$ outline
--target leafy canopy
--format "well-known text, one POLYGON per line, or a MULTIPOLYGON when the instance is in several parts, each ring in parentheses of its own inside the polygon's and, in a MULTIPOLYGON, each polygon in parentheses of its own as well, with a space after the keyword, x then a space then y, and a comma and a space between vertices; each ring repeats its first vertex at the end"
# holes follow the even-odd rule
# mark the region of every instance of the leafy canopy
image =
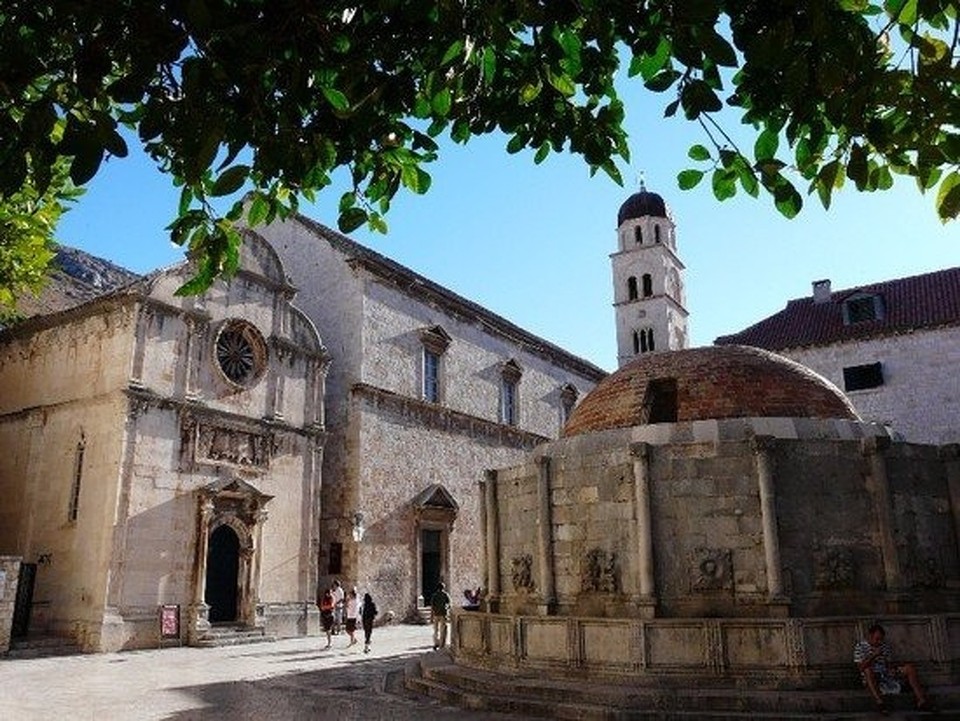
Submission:
POLYGON ((60 163, 69 163, 69 178, 80 187, 95 175, 105 157, 127 155, 122 125, 133 130, 148 153, 183 190, 170 236, 199 258, 198 275, 180 291, 197 292, 238 264, 237 220, 253 226, 287 215, 330 184, 333 171, 347 169, 352 186, 341 196, 339 226, 345 233, 365 223, 381 231, 392 199, 401 188, 424 194, 432 181, 425 168, 438 157, 437 137, 447 135, 458 143, 498 129, 508 137, 507 152, 531 148, 538 164, 552 152, 571 151, 620 182, 617 163, 629 160, 623 107, 613 84, 623 61, 648 90, 666 94, 665 114, 701 123, 708 141, 689 150, 700 166, 679 173, 679 186, 689 189, 708 176, 717 199, 764 190, 783 214, 794 217, 803 204, 800 190, 817 195, 825 207, 847 178, 861 191, 889 189, 894 173, 913 177, 922 190, 937 188, 936 209, 943 220, 960 214, 960 71, 957 66, 958 0, 632 0, 375 0, 366 3, 298 0, 70 0, 5 0, 0 15, 0 204, 12 203, 25 192, 56 194, 60 163), (725 105, 738 114, 756 139, 752 147, 739 147, 716 118, 725 105), (225 217, 217 217, 211 198, 235 198, 225 217))

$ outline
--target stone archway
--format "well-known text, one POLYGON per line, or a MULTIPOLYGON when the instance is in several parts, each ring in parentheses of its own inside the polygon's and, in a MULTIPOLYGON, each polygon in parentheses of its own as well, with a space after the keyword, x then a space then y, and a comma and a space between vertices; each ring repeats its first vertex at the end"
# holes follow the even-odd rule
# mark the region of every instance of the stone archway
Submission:
POLYGON ((188 631, 190 643, 202 640, 210 629, 211 623, 231 623, 246 627, 256 627, 261 621, 257 613, 260 567, 262 527, 267 518, 265 506, 272 498, 245 481, 239 478, 218 481, 198 490, 198 528, 194 580, 194 597, 190 612, 191 623, 188 631))

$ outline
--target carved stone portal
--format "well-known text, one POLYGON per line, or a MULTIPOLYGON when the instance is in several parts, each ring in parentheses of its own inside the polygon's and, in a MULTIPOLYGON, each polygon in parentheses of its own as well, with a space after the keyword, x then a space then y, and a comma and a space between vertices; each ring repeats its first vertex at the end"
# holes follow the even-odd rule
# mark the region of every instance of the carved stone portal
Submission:
POLYGON ((620 590, 619 570, 616 554, 599 548, 593 548, 587 555, 581 571, 581 590, 586 591, 593 591, 615 593, 620 590))

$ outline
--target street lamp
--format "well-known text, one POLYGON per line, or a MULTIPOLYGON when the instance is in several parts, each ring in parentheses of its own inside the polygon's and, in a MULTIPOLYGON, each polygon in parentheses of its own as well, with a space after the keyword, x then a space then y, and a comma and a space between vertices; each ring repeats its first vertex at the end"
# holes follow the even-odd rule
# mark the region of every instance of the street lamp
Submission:
POLYGON ((352 534, 354 541, 358 543, 362 541, 365 531, 363 512, 356 512, 353 517, 353 523, 352 534))

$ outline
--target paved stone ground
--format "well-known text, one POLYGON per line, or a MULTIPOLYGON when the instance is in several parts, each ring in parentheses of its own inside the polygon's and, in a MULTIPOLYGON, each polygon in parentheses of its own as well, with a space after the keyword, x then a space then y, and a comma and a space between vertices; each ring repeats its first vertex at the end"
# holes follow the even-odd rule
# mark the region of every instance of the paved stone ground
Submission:
POLYGON ((422 654, 432 654, 432 628, 427 626, 397 625, 374 629, 371 654, 362 653, 362 642, 348 649, 346 635, 335 636, 331 650, 320 650, 325 642, 313 637, 213 649, 175 648, 28 659, 0 659, 0 721, 146 721, 223 721, 382 720, 478 721, 493 718, 504 721, 517 718, 501 714, 475 713, 440 705, 433 701, 408 698, 384 691, 385 678, 422 654))
MULTIPOLYGON (((386 691, 386 678, 425 654, 433 654, 430 626, 396 625, 375 629, 371 654, 364 654, 360 643, 348 649, 346 636, 336 636, 331 650, 320 650, 324 642, 317 638, 288 639, 275 642, 209 649, 173 648, 20 660, 0 658, 0 721, 304 721, 308 720, 367 721, 520 721, 520 716, 453 708, 434 701, 386 691)), ((845 714, 823 718, 866 719, 882 718, 874 714, 845 714)), ((957 717, 951 713, 940 713, 937 720, 957 717)), ((906 719, 909 714, 892 714, 888 719, 906 719)))

